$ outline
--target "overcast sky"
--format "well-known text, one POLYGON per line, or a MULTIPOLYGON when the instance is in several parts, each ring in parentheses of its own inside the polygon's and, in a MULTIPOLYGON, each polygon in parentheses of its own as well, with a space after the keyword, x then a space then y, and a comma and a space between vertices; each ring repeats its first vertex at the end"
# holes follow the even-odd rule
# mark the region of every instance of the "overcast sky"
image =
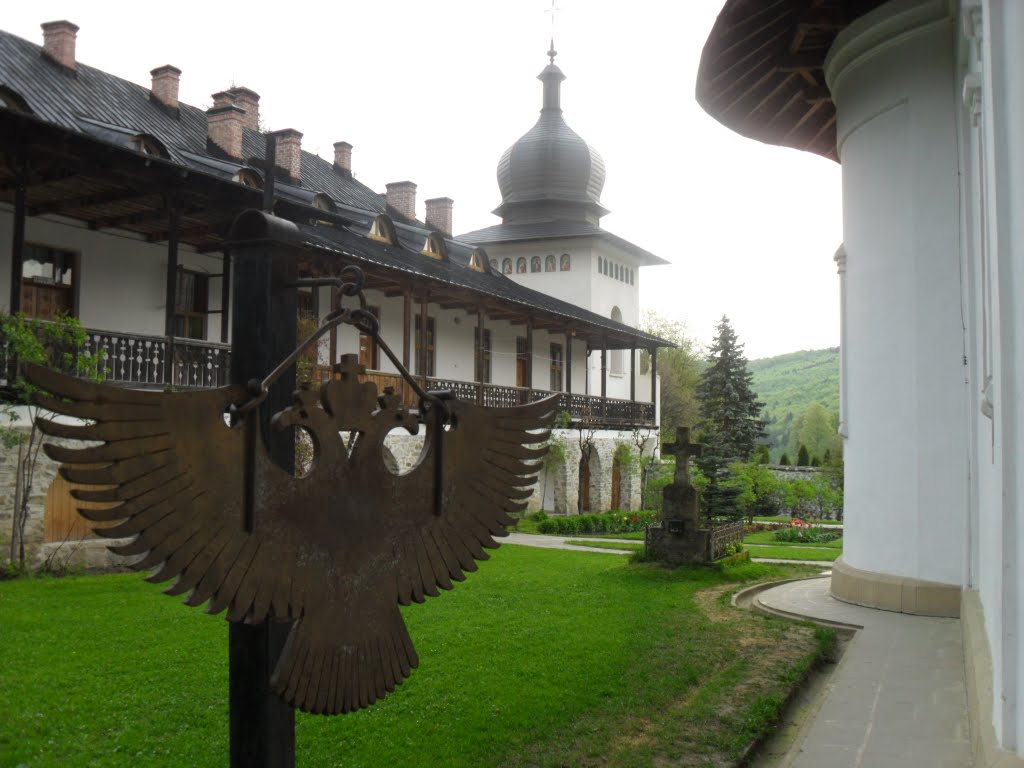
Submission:
MULTIPOLYGON (((499 223, 490 212, 501 202, 494 174, 501 153, 536 122, 550 32, 550 0, 379 0, 355 3, 276 3, 266 5, 185 1, 144 7, 126 2, 41 0, 5 4, 2 27, 41 44, 40 22, 65 18, 79 25, 78 60, 149 87, 151 68, 169 63, 182 69, 181 100, 204 108, 211 105, 211 93, 244 84, 261 95, 261 116, 268 129, 294 128, 304 133, 303 148, 331 159, 336 140, 353 143, 353 170, 361 182, 382 193, 385 183, 408 179, 418 184, 419 217, 425 198, 452 196, 456 234, 499 223)), ((562 85, 562 104, 568 124, 603 155, 608 175, 601 202, 611 211, 602 226, 673 263, 640 270, 642 307, 685 322, 689 335, 706 345, 722 313, 732 320, 750 359, 838 345, 838 282, 832 256, 841 239, 840 172, 837 164, 816 156, 764 145, 736 136, 705 115, 693 98, 698 57, 723 0, 690 0, 672 5, 661 0, 557 0, 555 39, 559 65, 568 78, 562 85)))

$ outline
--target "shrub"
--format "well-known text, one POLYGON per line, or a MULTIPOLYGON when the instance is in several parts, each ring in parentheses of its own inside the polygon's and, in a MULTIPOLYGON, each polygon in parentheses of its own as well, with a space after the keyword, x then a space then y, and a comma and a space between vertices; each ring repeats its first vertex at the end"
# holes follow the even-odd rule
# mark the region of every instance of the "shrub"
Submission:
POLYGON ((794 525, 777 529, 773 537, 775 541, 795 543, 826 543, 842 537, 842 531, 827 530, 823 527, 810 526, 796 520, 794 525))
POLYGON ((543 509, 526 516, 531 520, 539 523, 548 519, 547 513, 543 509))

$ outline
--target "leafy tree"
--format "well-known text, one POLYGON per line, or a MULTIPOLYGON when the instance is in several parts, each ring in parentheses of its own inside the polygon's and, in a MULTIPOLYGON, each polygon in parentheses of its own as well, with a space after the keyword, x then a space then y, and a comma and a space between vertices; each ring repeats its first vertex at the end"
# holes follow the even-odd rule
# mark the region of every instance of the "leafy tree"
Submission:
POLYGON ((734 484, 741 490, 736 501, 749 522, 753 522, 753 516, 758 515, 770 516, 778 514, 782 506, 783 490, 781 481, 764 464, 757 462, 733 464, 730 468, 734 484))
POLYGON ((820 403, 812 403, 798 416, 790 433, 789 451, 797 450, 801 444, 807 447, 809 455, 821 457, 827 450, 834 454, 839 448, 840 438, 837 432, 838 413, 827 409, 820 403))
POLYGON ((705 494, 709 517, 737 513, 735 498, 727 486, 729 464, 746 461, 752 456, 758 440, 764 437, 764 423, 761 417, 763 406, 751 388, 752 374, 748 371, 743 349, 727 317, 723 316, 717 326, 717 335, 710 348, 697 390, 701 413, 700 440, 706 446, 698 464, 709 479, 709 487, 705 494))
MULTIPOLYGON (((684 323, 663 317, 648 311, 644 315, 641 325, 645 331, 676 344, 676 348, 662 348, 658 351, 657 368, 660 379, 660 412, 661 436, 670 441, 675 439, 676 428, 680 426, 695 426, 699 416, 699 403, 697 399, 696 390, 700 377, 701 362, 692 340, 686 337, 684 323)), ((641 367, 650 364, 648 352, 641 352, 641 367)))
POLYGON ((805 445, 801 444, 799 447, 797 462, 797 466, 809 466, 810 460, 808 451, 805 445))
POLYGON ((9 357, 19 364, 13 385, 5 393, 5 400, 0 409, 0 418, 8 422, 0 428, 0 441, 7 447, 18 446, 17 471, 9 558, 23 571, 25 567, 25 532, 30 513, 30 501, 33 494, 35 472, 42 442, 36 421, 45 412, 33 401, 38 389, 23 378, 21 366, 26 363, 49 365, 69 374, 97 381, 102 380, 100 365, 103 356, 86 352, 87 333, 76 318, 63 315, 50 323, 19 315, 0 315, 0 337, 9 357), (28 434, 16 428, 21 412, 27 412, 28 434))
POLYGON ((763 465, 770 464, 770 452, 767 444, 760 444, 755 451, 754 458, 755 463, 763 465))

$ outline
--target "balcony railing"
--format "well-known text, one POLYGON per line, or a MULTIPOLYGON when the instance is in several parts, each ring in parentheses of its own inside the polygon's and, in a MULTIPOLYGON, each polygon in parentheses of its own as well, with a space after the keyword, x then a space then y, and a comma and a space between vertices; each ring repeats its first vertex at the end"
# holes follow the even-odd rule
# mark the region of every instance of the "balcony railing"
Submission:
MULTIPOLYGON (((86 329, 85 352, 100 355, 99 372, 104 381, 139 388, 164 388, 187 389, 216 387, 228 384, 230 365, 230 345, 173 337, 158 337, 90 329, 86 329)), ((0 338, 0 375, 8 382, 12 381, 14 361, 7 343, 0 338)), ((58 368, 66 350, 53 348, 49 350, 52 365, 58 368)))
MULTIPOLYGON (((578 423, 610 428, 652 427, 655 422, 654 405, 649 403, 580 394, 454 380, 439 378, 427 378, 426 389, 451 391, 456 398, 481 403, 488 406, 510 407, 540 400, 553 395, 560 398, 556 409, 560 412, 568 412, 573 421, 578 423)), ((403 381, 399 375, 377 372, 368 372, 360 377, 364 380, 374 382, 381 393, 387 386, 403 396, 405 403, 410 406, 417 405, 415 394, 410 387, 403 387, 403 381)), ((328 369, 318 366, 318 377, 328 376, 328 369)))
MULTIPOLYGON (((103 355, 99 370, 104 380, 129 387, 190 389, 222 386, 229 383, 230 365, 230 345, 175 337, 152 336, 87 329, 86 352, 103 355)), ((604 427, 649 427, 654 425, 654 406, 649 403, 579 394, 428 377, 426 384, 428 389, 451 391, 457 398, 496 407, 513 407, 556 395, 559 399, 557 411, 568 412, 574 422, 604 427)), ((396 373, 368 372, 360 378, 376 383, 379 393, 389 388, 402 395, 407 405, 417 406, 415 394, 396 373)), ((13 380, 13 362, 7 344, 0 338, 0 379, 13 380)), ((62 359, 64 350, 52 349, 51 354, 54 366, 62 359)), ((329 369, 317 365, 314 376, 319 379, 329 375, 329 369)))

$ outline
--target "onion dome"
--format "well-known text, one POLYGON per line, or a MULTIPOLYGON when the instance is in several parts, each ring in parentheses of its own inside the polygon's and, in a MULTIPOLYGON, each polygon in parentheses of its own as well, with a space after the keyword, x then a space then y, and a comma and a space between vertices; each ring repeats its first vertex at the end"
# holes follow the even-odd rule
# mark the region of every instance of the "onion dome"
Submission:
POLYGON ((548 51, 550 62, 537 78, 543 82, 543 103, 539 118, 534 126, 504 153, 498 164, 497 177, 503 203, 493 212, 502 217, 505 223, 535 222, 556 219, 584 221, 596 224, 607 211, 599 202, 605 179, 605 168, 601 156, 565 123, 560 104, 560 84, 566 77, 554 62, 555 50, 548 51))

